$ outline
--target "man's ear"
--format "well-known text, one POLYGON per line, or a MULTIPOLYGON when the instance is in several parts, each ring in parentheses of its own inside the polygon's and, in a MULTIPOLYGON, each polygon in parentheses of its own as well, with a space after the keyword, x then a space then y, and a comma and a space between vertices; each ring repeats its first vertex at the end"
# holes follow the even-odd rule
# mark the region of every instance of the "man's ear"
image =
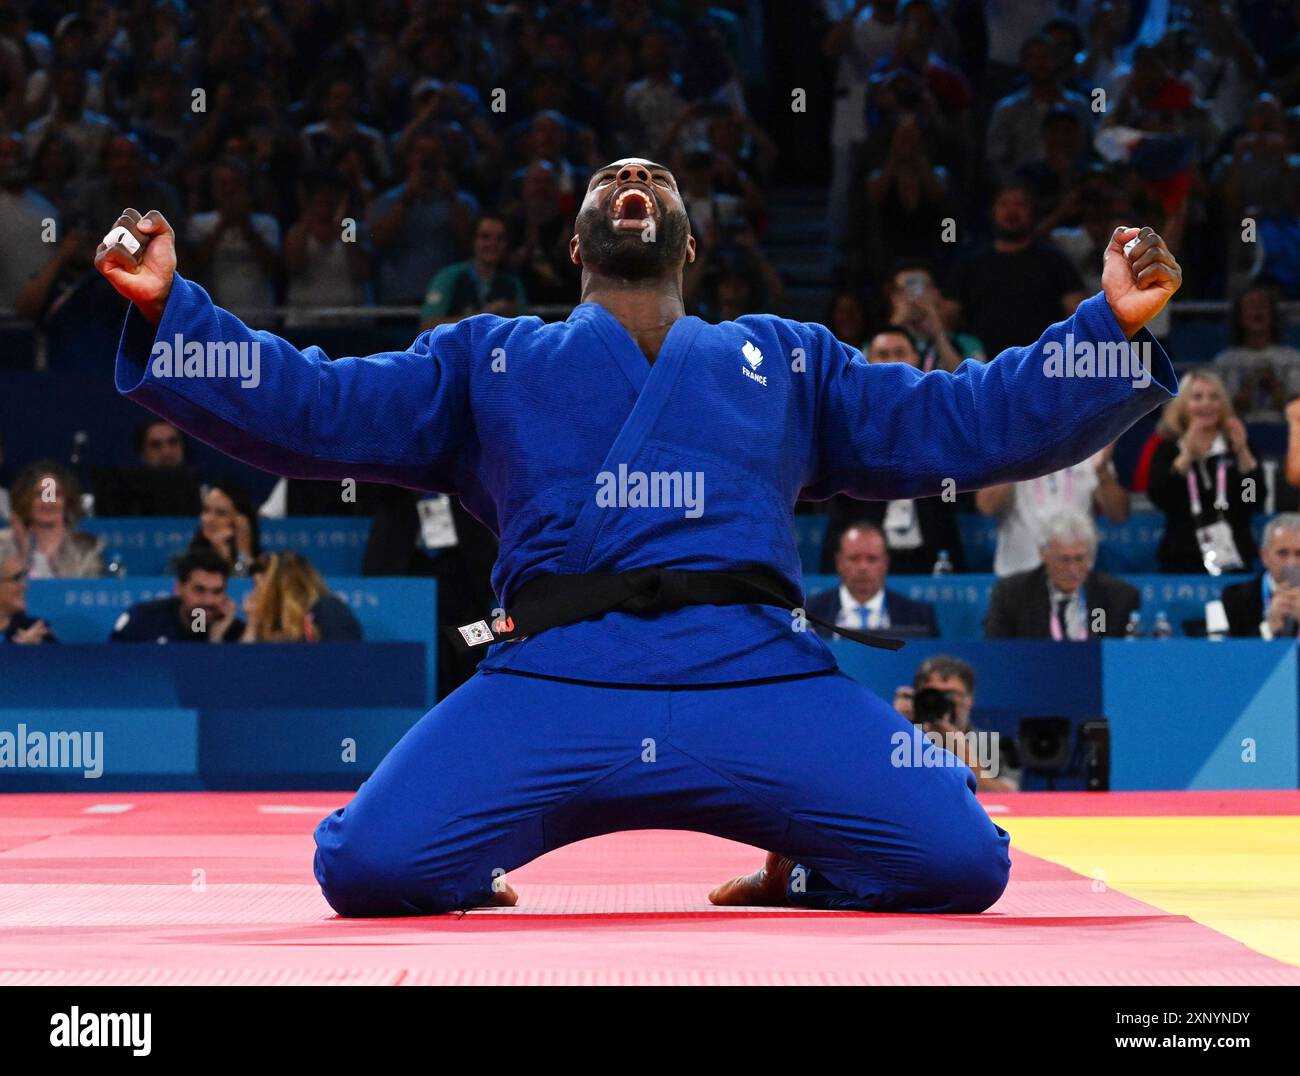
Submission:
POLYGON ((686 259, 687 263, 694 263, 696 256, 696 242, 693 235, 688 234, 686 244, 686 259))
POLYGON ((569 244, 569 250, 571 262, 575 265, 580 266, 582 265, 579 252, 579 236, 575 233, 571 238, 569 244))

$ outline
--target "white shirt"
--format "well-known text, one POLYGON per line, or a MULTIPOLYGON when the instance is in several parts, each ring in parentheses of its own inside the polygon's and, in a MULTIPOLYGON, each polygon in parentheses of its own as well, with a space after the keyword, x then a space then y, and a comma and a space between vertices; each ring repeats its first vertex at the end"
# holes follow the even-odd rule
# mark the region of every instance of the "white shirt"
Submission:
POLYGON ((891 627, 885 604, 885 587, 881 588, 874 597, 864 603, 858 602, 845 585, 841 584, 839 591, 840 609, 835 622, 837 627, 879 629, 891 627), (860 613, 862 605, 867 609, 866 622, 864 623, 860 613))
POLYGON ((1015 484, 1008 504, 999 520, 994 568, 995 574, 1000 577, 1034 569, 1041 563, 1040 553, 1046 519, 1065 509, 1074 509, 1090 515, 1094 492, 1098 484, 1094 458, 1045 477, 1015 484))
MULTIPOLYGON (((231 310, 268 308, 275 305, 274 281, 255 258, 251 245, 243 235, 228 229, 221 237, 214 252, 208 276, 214 300, 223 307, 231 310)), ((275 250, 280 249, 280 230, 277 220, 268 214, 251 213, 251 225, 262 241, 275 250)), ((221 218, 217 211, 194 214, 190 219, 189 236, 191 242, 199 244, 215 231, 221 218)))

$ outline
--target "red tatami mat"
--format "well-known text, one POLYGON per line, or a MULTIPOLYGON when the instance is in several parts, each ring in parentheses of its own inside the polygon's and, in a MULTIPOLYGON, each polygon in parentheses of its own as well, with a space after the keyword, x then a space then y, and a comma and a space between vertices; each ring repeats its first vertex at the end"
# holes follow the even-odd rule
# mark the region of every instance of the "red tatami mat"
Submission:
MULTIPOLYGON (((319 819, 348 798, 336 793, 118 794, 0 796, 0 984, 501 984, 1300 984, 1300 972, 1181 916, 1170 915, 1041 859, 1015 852, 1011 886, 996 908, 980 916, 916 916, 711 908, 705 895, 713 884, 760 864, 759 851, 702 835, 659 831, 613 835, 562 849, 511 875, 521 906, 454 916, 391 920, 342 920, 334 917, 311 878, 312 830, 319 819)), ((1300 800, 1294 793, 1244 794, 1001 795, 988 800, 995 817, 1011 827, 1015 816, 1297 813, 1300 800)))

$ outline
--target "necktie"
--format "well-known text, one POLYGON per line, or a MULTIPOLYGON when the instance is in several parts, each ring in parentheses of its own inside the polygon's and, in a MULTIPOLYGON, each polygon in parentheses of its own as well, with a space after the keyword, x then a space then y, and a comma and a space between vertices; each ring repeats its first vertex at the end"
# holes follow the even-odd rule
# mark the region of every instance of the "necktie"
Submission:
POLYGON ((1067 612, 1071 599, 1066 597, 1056 598, 1055 609, 1056 622, 1059 624, 1062 640, 1068 640, 1070 637, 1068 629, 1067 612))
POLYGON ((870 610, 866 604, 858 606, 859 622, 859 626, 864 629, 871 627, 870 618, 870 610))

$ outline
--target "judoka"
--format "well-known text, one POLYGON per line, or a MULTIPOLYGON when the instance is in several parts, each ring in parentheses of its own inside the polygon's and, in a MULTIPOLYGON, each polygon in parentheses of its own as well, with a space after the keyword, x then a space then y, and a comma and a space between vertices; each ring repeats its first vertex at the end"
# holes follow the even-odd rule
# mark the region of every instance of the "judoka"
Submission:
POLYGON ((920 735, 874 692, 843 674, 804 616, 792 514, 799 497, 911 498, 1034 478, 1088 458, 1177 391, 1171 361, 1144 326, 1179 287, 1182 272, 1163 240, 1148 228, 1117 229, 1105 253, 1103 289, 1036 341, 948 373, 869 363, 823 327, 764 314, 712 325, 683 312, 682 274, 697 250, 673 175, 646 159, 623 159, 593 174, 578 216, 570 253, 582 271, 582 301, 563 322, 481 315, 422 333, 406 351, 337 359, 249 328, 177 272, 172 229, 155 211, 137 225, 149 241, 139 265, 116 242, 98 251, 98 268, 131 301, 115 364, 118 390, 190 434, 245 462, 290 478, 378 480, 432 493, 453 493, 501 539, 492 582, 499 606, 460 634, 490 647, 477 675, 416 722, 349 802, 317 826, 314 873, 330 905, 343 917, 426 915, 516 900, 507 872, 566 844, 613 831, 663 827, 706 832, 767 850, 762 869, 714 889, 713 902, 927 913, 978 913, 996 902, 1008 881, 1008 837, 979 804, 968 768, 891 766, 897 731, 920 735), (170 350, 176 341, 260 346, 257 385, 151 362, 156 342, 170 350), (1067 340, 1137 347, 1145 377, 1063 376, 1044 360, 1067 340), (637 496, 637 475, 668 496, 637 496), (675 487, 699 502, 664 505, 675 487))

